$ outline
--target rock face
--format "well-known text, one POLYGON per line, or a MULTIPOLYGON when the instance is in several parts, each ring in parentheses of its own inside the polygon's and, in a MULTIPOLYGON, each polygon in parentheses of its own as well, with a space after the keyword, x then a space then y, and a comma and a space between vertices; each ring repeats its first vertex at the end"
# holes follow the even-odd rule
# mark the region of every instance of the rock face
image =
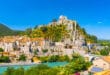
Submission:
POLYGON ((70 37, 68 41, 70 45, 71 44, 77 45, 81 46, 85 44, 85 37, 84 39, 83 34, 81 35, 78 28, 77 27, 78 25, 76 21, 69 20, 66 16, 60 16, 58 22, 57 23, 58 25, 62 24, 67 25, 67 30, 71 31, 68 33, 70 33, 70 37), (69 41, 70 39, 70 43, 69 41))
MULTIPOLYGON (((86 45, 87 41, 86 43, 85 39, 86 41, 85 36, 83 33, 85 32, 81 31, 81 28, 76 21, 68 19, 66 16, 61 15, 58 20, 59 21, 55 21, 53 22, 48 24, 47 26, 63 25, 66 25, 67 28, 66 28, 69 32, 70 37, 68 38, 63 39, 63 41, 58 44, 58 42, 54 42, 53 41, 54 45, 49 45, 52 44, 48 41, 45 41, 45 45, 44 48, 47 49, 55 51, 52 53, 55 54, 53 53, 58 54, 54 52, 57 52, 63 55, 69 55, 69 56, 73 54, 73 52, 79 53, 79 54, 83 55, 87 52, 85 51, 88 50, 88 46, 86 45)), ((39 27, 41 27, 40 25, 39 27)))
MULTIPOLYGON (((73 52, 81 53, 79 54, 83 55, 85 54, 85 49, 88 49, 88 46, 87 48, 86 43, 84 35, 80 33, 84 33, 79 30, 81 29, 79 25, 78 27, 78 23, 76 21, 70 20, 65 16, 61 15, 58 20, 58 21, 50 23, 50 25, 66 25, 67 27, 68 32, 69 30, 70 37, 69 38, 65 38, 63 42, 60 42, 64 45, 59 45, 60 48, 59 49, 63 51, 63 54, 71 55, 73 52)), ((53 50, 57 49, 56 46, 56 44, 53 48, 53 50)), ((57 46, 58 48, 58 45, 57 46)))

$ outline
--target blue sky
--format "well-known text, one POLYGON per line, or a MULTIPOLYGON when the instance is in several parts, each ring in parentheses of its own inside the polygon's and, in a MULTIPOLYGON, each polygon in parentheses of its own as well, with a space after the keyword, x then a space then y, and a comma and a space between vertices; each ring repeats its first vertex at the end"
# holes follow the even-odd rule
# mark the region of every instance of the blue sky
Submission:
POLYGON ((34 27, 36 25, 42 24, 46 24, 50 22, 53 18, 57 18, 61 15, 69 16, 67 17, 70 19, 77 20, 77 21, 80 25, 80 26, 85 28, 86 29, 88 33, 96 35, 98 38, 105 39, 110 39, 110 0, 0 0, 0 23, 6 24, 9 27, 13 29, 22 30, 23 30, 29 27, 34 27))

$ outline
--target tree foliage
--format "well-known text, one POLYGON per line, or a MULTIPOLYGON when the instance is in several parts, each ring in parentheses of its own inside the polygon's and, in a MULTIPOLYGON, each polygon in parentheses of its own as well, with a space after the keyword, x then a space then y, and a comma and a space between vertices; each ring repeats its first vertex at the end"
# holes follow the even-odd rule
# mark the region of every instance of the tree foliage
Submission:
POLYGON ((19 60, 22 61, 26 61, 26 57, 25 54, 21 54, 23 55, 20 55, 19 60))
POLYGON ((58 75, 58 71, 59 72, 57 69, 53 68, 51 68, 46 65, 40 64, 42 65, 39 65, 34 67, 28 68, 30 69, 25 70, 22 68, 15 69, 11 67, 10 69, 10 67, 7 69, 3 75, 58 75))
POLYGON ((0 50, 0 52, 3 52, 4 51, 1 47, 0 50))
POLYGON ((66 25, 53 25, 55 26, 51 25, 53 26, 45 26, 39 27, 35 29, 33 29, 31 35, 30 33, 26 31, 27 35, 31 37, 42 37, 46 39, 47 40, 53 41, 57 42, 62 40, 60 39, 62 39, 69 35, 67 30, 66 29, 66 25))
POLYGON ((70 59, 67 55, 63 56, 55 55, 50 56, 40 57, 38 58, 43 62, 66 62, 64 61, 69 62, 70 60, 70 59))
POLYGON ((48 51, 48 49, 43 49, 43 51, 42 49, 43 53, 47 53, 48 51))
POLYGON ((110 40, 98 40, 98 44, 100 44, 102 46, 110 46, 110 40))
MULTIPOLYGON (((74 74, 77 70, 77 72, 80 71, 87 70, 88 66, 89 68, 91 64, 90 62, 86 62, 83 57, 79 56, 81 57, 77 57, 77 59, 74 59, 76 60, 70 62, 65 66, 51 67, 48 66, 44 64, 37 65, 29 68, 30 69, 25 70, 22 68, 15 69, 13 68, 9 68, 5 71, 3 75, 69 75, 74 74)), ((53 59, 53 56, 52 57, 53 59)))
POLYGON ((76 55, 72 58, 75 60, 72 60, 66 67, 66 71, 67 69, 69 73, 72 74, 79 71, 79 72, 82 71, 87 70, 89 66, 90 68, 91 64, 90 62, 86 62, 84 58, 84 57, 77 55, 76 55))
POLYGON ((7 56, 1 56, 0 58, 0 62, 4 63, 2 62, 6 63, 9 63, 10 62, 10 58, 7 56))
POLYGON ((101 55, 105 56, 109 55, 109 50, 107 49, 102 49, 100 52, 101 55))

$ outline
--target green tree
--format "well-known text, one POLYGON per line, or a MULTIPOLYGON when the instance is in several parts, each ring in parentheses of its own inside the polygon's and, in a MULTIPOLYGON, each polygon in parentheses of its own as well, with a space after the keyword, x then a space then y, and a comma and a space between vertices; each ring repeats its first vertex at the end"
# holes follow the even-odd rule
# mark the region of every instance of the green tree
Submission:
POLYGON ((23 55, 20 55, 19 60, 22 61, 26 61, 26 57, 25 54, 21 54, 23 55))
POLYGON ((0 62, 5 62, 6 63, 10 62, 10 58, 7 56, 1 56, 0 58, 0 62))
POLYGON ((72 57, 72 61, 74 61, 81 57, 83 56, 81 56, 77 53, 73 53, 72 57))
POLYGON ((58 56, 60 57, 56 60, 62 62, 68 61, 67 62, 71 61, 70 60, 70 58, 66 55, 62 56, 58 56))
POLYGON ((36 38, 44 37, 44 35, 40 28, 36 28, 38 29, 34 29, 30 35, 32 38, 38 37, 36 38))
POLYGON ((1 47, 0 50, 0 52, 3 52, 4 51, 1 47))
POLYGON ((54 62, 58 61, 59 57, 59 55, 53 55, 49 57, 48 61, 50 62, 54 62))
POLYGON ((21 67, 16 69, 15 69, 13 73, 15 74, 13 75, 24 75, 25 70, 23 70, 25 69, 21 67))
POLYGON ((36 51, 35 49, 33 53, 35 54, 33 55, 37 55, 39 51, 37 48, 36 51))
POLYGON ((50 41, 51 42, 56 42, 60 41, 67 36, 69 36, 68 32, 66 28, 66 25, 53 25, 51 26, 43 26, 32 30, 32 31, 31 35, 30 33, 31 37, 41 37, 45 38, 45 39, 50 41))
POLYGON ((89 69, 87 68, 91 66, 91 63, 89 62, 87 62, 83 59, 85 58, 81 56, 79 57, 73 61, 69 63, 66 67, 66 71, 67 69, 71 75, 72 74, 79 71, 79 72, 85 70, 89 69))
POLYGON ((11 67, 8 67, 6 71, 5 71, 3 75, 14 75, 14 73, 15 69, 11 67))
POLYGON ((30 37, 30 35, 32 32, 32 28, 27 28, 25 32, 26 35, 30 37))
POLYGON ((97 37, 93 35, 88 35, 90 34, 86 35, 86 41, 92 43, 97 43, 97 37))
POLYGON ((48 49, 43 49, 42 51, 43 53, 47 53, 48 51, 48 49))
POLYGON ((109 50, 105 49, 102 49, 100 52, 100 54, 104 56, 108 56, 109 54, 109 50))
POLYGON ((46 56, 44 57, 39 57, 39 59, 43 62, 48 62, 48 57, 46 56))
POLYGON ((102 46, 110 46, 110 40, 98 40, 98 44, 100 44, 102 46))
POLYGON ((57 69, 48 67, 47 65, 42 64, 34 67, 32 67, 25 72, 25 75, 37 75, 35 74, 40 75, 57 75, 59 71, 57 69))
POLYGON ((66 62, 67 60, 69 63, 70 59, 66 54, 64 57, 66 62))

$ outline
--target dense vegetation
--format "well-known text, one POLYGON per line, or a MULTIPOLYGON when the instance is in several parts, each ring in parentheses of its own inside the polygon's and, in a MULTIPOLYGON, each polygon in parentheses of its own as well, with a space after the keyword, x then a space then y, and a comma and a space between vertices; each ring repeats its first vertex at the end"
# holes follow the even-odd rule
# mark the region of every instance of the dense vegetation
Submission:
POLYGON ((100 51, 100 54, 104 56, 108 56, 110 52, 110 49, 105 49, 107 48, 103 49, 100 51))
POLYGON ((43 64, 32 67, 26 70, 23 69, 25 68, 20 68, 16 69, 12 68, 8 68, 4 73, 3 75, 69 75, 73 74, 78 71, 78 72, 83 71, 88 69, 88 67, 92 64, 90 62, 86 62, 83 57, 82 57, 79 55, 74 55, 73 58, 73 60, 66 65, 64 66, 52 67, 46 66, 48 65, 43 65, 43 64))
POLYGON ((7 56, 1 56, 0 59, 0 63, 4 63, 2 62, 6 63, 9 63, 10 61, 9 57, 7 56))
POLYGON ((25 54, 21 54, 19 57, 19 61, 26 61, 26 57, 25 54))
POLYGON ((70 59, 67 55, 63 56, 56 55, 52 55, 52 56, 39 57, 37 58, 39 59, 43 62, 61 62, 65 61, 69 62, 70 60, 70 59))
POLYGON ((1 47, 0 50, 0 52, 3 52, 4 51, 1 47))
POLYGON ((85 29, 80 27, 78 23, 77 25, 77 29, 80 35, 84 36, 86 42, 89 43, 97 43, 97 37, 95 35, 91 35, 87 33, 85 29))
POLYGON ((33 38, 36 37, 42 37, 46 39, 46 40, 53 41, 57 42, 62 40, 64 38, 68 36, 68 31, 66 29, 66 25, 57 25, 53 26, 46 26, 38 27, 38 28, 31 30, 33 29, 28 28, 25 32, 26 35, 33 38))
POLYGON ((7 71, 5 71, 4 75, 57 75, 59 71, 57 69, 48 67, 49 66, 45 65, 41 64, 43 65, 37 65, 39 66, 32 67, 27 70, 24 70, 24 68, 20 68, 16 69, 12 68, 8 68, 7 71))
POLYGON ((72 61, 66 66, 66 72, 67 70, 69 74, 71 74, 77 72, 83 71, 88 69, 88 66, 89 68, 92 63, 90 62, 85 61, 85 59, 81 56, 77 54, 74 54, 73 57, 72 61))
MULTIPOLYGON (((25 33, 23 34, 26 35, 29 37, 33 37, 31 38, 38 37, 42 37, 46 40, 52 41, 53 42, 57 42, 61 41, 66 38, 70 38, 71 39, 72 38, 70 34, 71 31, 67 30, 67 25, 66 25, 60 24, 62 25, 53 25, 47 26, 49 25, 44 25, 40 27, 36 27, 33 29, 30 28, 26 29, 25 33)), ((78 24, 77 26, 77 30, 79 34, 79 37, 81 35, 85 37, 85 41, 91 43, 97 43, 97 37, 93 35, 87 34, 84 28, 81 28, 78 24)), ((74 31, 74 28, 73 29, 74 31)))
POLYGON ((110 46, 110 40, 98 40, 98 43, 102 46, 110 46))
POLYGON ((5 56, 3 55, 4 49, 0 48, 0 63, 9 63, 10 61, 10 60, 9 56, 5 56))

